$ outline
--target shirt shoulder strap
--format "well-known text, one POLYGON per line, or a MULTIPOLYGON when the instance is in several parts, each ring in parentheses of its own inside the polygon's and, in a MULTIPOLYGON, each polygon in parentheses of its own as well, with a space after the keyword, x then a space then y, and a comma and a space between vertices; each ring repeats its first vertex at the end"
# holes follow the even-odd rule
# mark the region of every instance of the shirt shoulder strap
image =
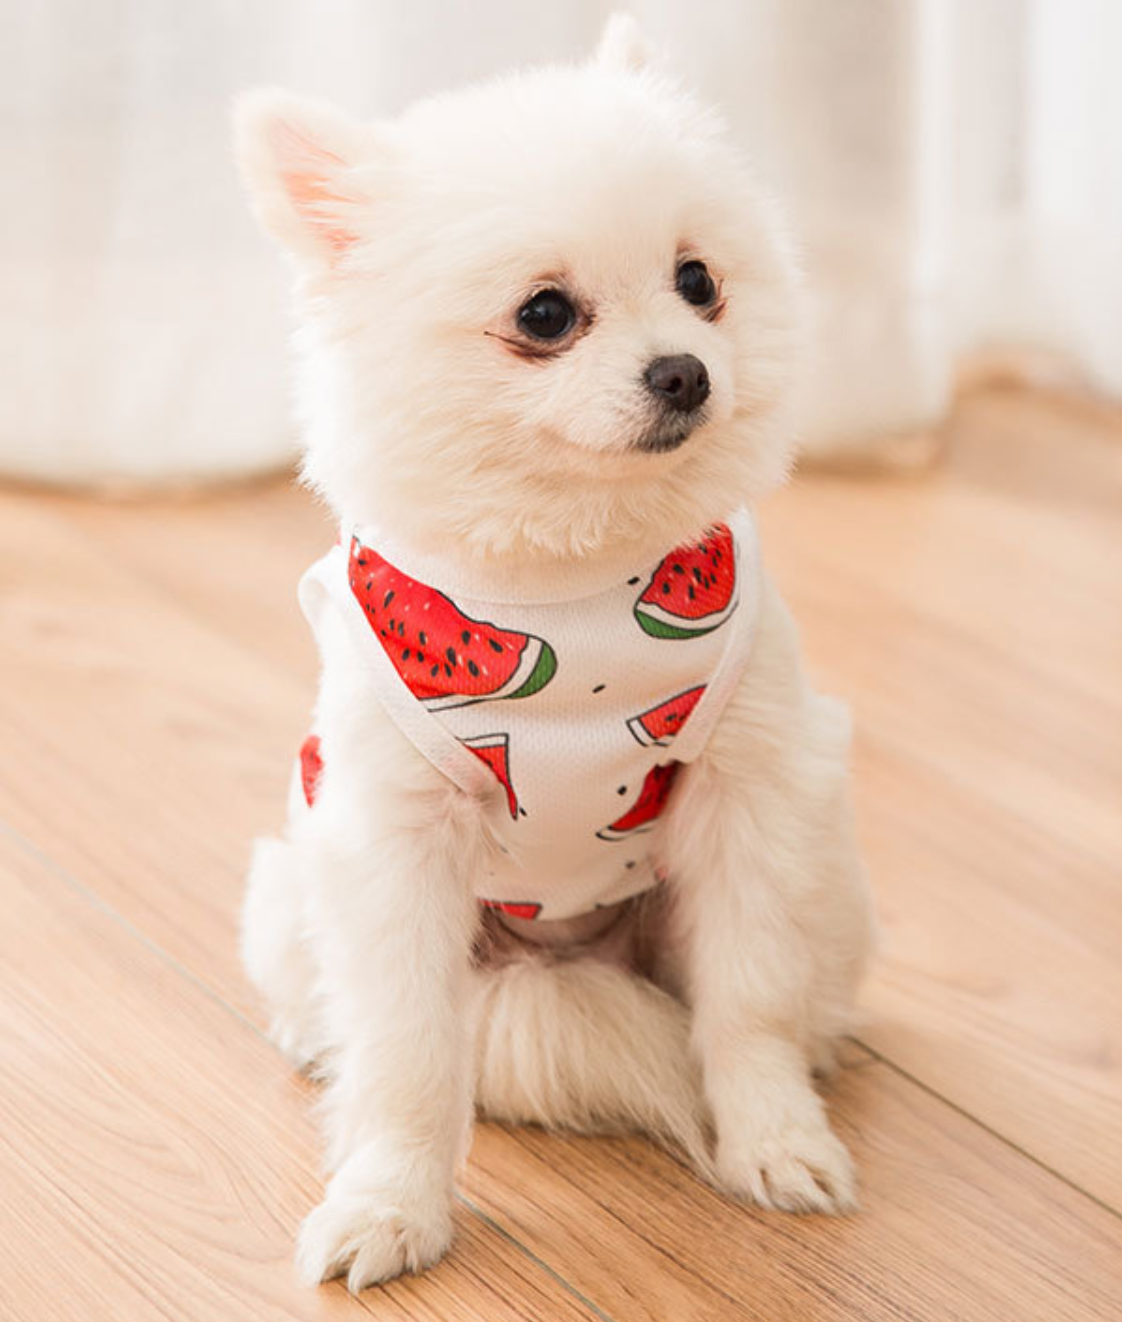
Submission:
POLYGON ((375 635, 348 584, 347 552, 338 544, 304 573, 298 591, 301 608, 322 650, 325 613, 330 612, 341 621, 349 639, 367 670, 377 698, 402 733, 439 771, 474 798, 494 791, 495 779, 488 766, 465 746, 409 692, 375 635))

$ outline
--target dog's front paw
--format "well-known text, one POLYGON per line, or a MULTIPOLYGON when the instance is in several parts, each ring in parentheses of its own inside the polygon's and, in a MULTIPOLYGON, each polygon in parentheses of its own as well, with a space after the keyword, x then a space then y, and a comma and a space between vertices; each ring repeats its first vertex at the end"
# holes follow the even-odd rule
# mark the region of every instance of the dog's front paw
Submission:
POLYGON ((310 1072, 323 1051, 319 1027, 311 1011, 306 1009, 300 1012, 276 1012, 271 1020, 268 1033, 269 1038, 280 1050, 294 1068, 302 1072, 310 1072))
POLYGON ((797 1123, 755 1136, 740 1133, 734 1141, 723 1141, 718 1145, 717 1162, 718 1176, 728 1190, 767 1208, 791 1212, 845 1213, 857 1208, 856 1180, 853 1162, 845 1146, 835 1137, 824 1118, 818 1123, 797 1123))
POLYGON ((305 1283, 314 1284, 345 1274, 351 1293, 406 1272, 418 1272, 437 1263, 452 1242, 452 1223, 448 1205, 423 1213, 415 1209, 408 1211, 383 1197, 352 1193, 331 1193, 305 1220, 301 1228, 297 1252, 297 1269, 305 1283))

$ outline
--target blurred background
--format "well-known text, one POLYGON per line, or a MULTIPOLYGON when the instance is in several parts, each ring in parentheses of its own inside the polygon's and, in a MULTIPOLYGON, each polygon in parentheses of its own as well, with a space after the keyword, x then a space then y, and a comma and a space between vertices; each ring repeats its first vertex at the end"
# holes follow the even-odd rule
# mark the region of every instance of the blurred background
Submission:
MULTIPOLYGON (((585 55, 617 0, 528 5, 522 0, 411 0, 0 0, 0 57, 4 169, 0 183, 0 346, 6 382, 0 396, 0 473, 60 483, 159 485, 243 476, 284 466, 294 451, 285 377, 285 276, 248 214, 231 162, 228 111, 237 91, 266 82, 332 98, 366 117, 394 113, 415 96, 521 64, 585 55)), ((735 135, 785 200, 804 250, 812 289, 813 349, 801 423, 806 450, 821 459, 927 458, 961 372, 999 368, 1117 401, 1122 389, 1122 3, 1102 0, 633 0, 630 7, 667 63, 723 109, 735 135)))

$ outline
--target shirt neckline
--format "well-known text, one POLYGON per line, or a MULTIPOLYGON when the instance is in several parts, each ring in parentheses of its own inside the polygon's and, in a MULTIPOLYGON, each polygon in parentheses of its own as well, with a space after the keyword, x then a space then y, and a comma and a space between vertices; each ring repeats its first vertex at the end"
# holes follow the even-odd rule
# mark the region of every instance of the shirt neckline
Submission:
MULTIPOLYGON (((409 577, 474 602, 505 605, 547 604, 583 600, 637 579, 648 579, 665 557, 683 543, 665 544, 652 537, 650 548, 638 547, 634 553, 608 557, 590 556, 586 562, 568 560, 524 566, 479 564, 420 549, 388 535, 371 522, 351 526, 342 540, 348 555, 352 537, 374 550, 409 577)), ((713 522, 728 524, 735 531, 740 521, 749 517, 743 507, 713 522)))

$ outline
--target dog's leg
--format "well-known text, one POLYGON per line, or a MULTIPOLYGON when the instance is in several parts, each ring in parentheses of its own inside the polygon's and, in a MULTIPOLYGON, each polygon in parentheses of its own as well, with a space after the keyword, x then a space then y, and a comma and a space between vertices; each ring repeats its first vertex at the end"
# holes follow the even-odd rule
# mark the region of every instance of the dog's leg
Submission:
POLYGON ((687 769, 664 822, 664 851, 674 882, 671 949, 680 951, 682 989, 693 1010, 692 1036, 717 1132, 716 1164, 720 1181, 731 1191, 772 1208, 842 1212, 855 1206, 855 1180, 850 1156, 829 1127, 822 1102, 811 1084, 811 1065, 826 1038, 844 1027, 870 941, 871 923, 864 874, 855 847, 848 796, 848 722, 837 704, 813 696, 803 679, 793 624, 773 589, 763 599, 752 663, 699 761, 687 769))
POLYGON ((315 968, 305 940, 305 903, 311 863, 301 847, 285 839, 263 838, 255 842, 243 908, 241 930, 241 955, 247 974, 263 996, 270 1012, 270 1037, 299 1070, 310 1066, 323 1047, 315 1007, 315 968))
POLYGON ((331 1169, 324 1202, 306 1218, 299 1237, 298 1267, 310 1283, 345 1273, 351 1291, 436 1262, 450 1243, 453 1177, 471 1129, 469 959, 477 915, 470 884, 483 838, 479 807, 433 769, 371 702, 342 693, 322 711, 325 769, 315 809, 301 825, 301 835, 316 859, 308 917, 330 1050, 327 1060, 329 1082, 322 1108, 331 1169))

